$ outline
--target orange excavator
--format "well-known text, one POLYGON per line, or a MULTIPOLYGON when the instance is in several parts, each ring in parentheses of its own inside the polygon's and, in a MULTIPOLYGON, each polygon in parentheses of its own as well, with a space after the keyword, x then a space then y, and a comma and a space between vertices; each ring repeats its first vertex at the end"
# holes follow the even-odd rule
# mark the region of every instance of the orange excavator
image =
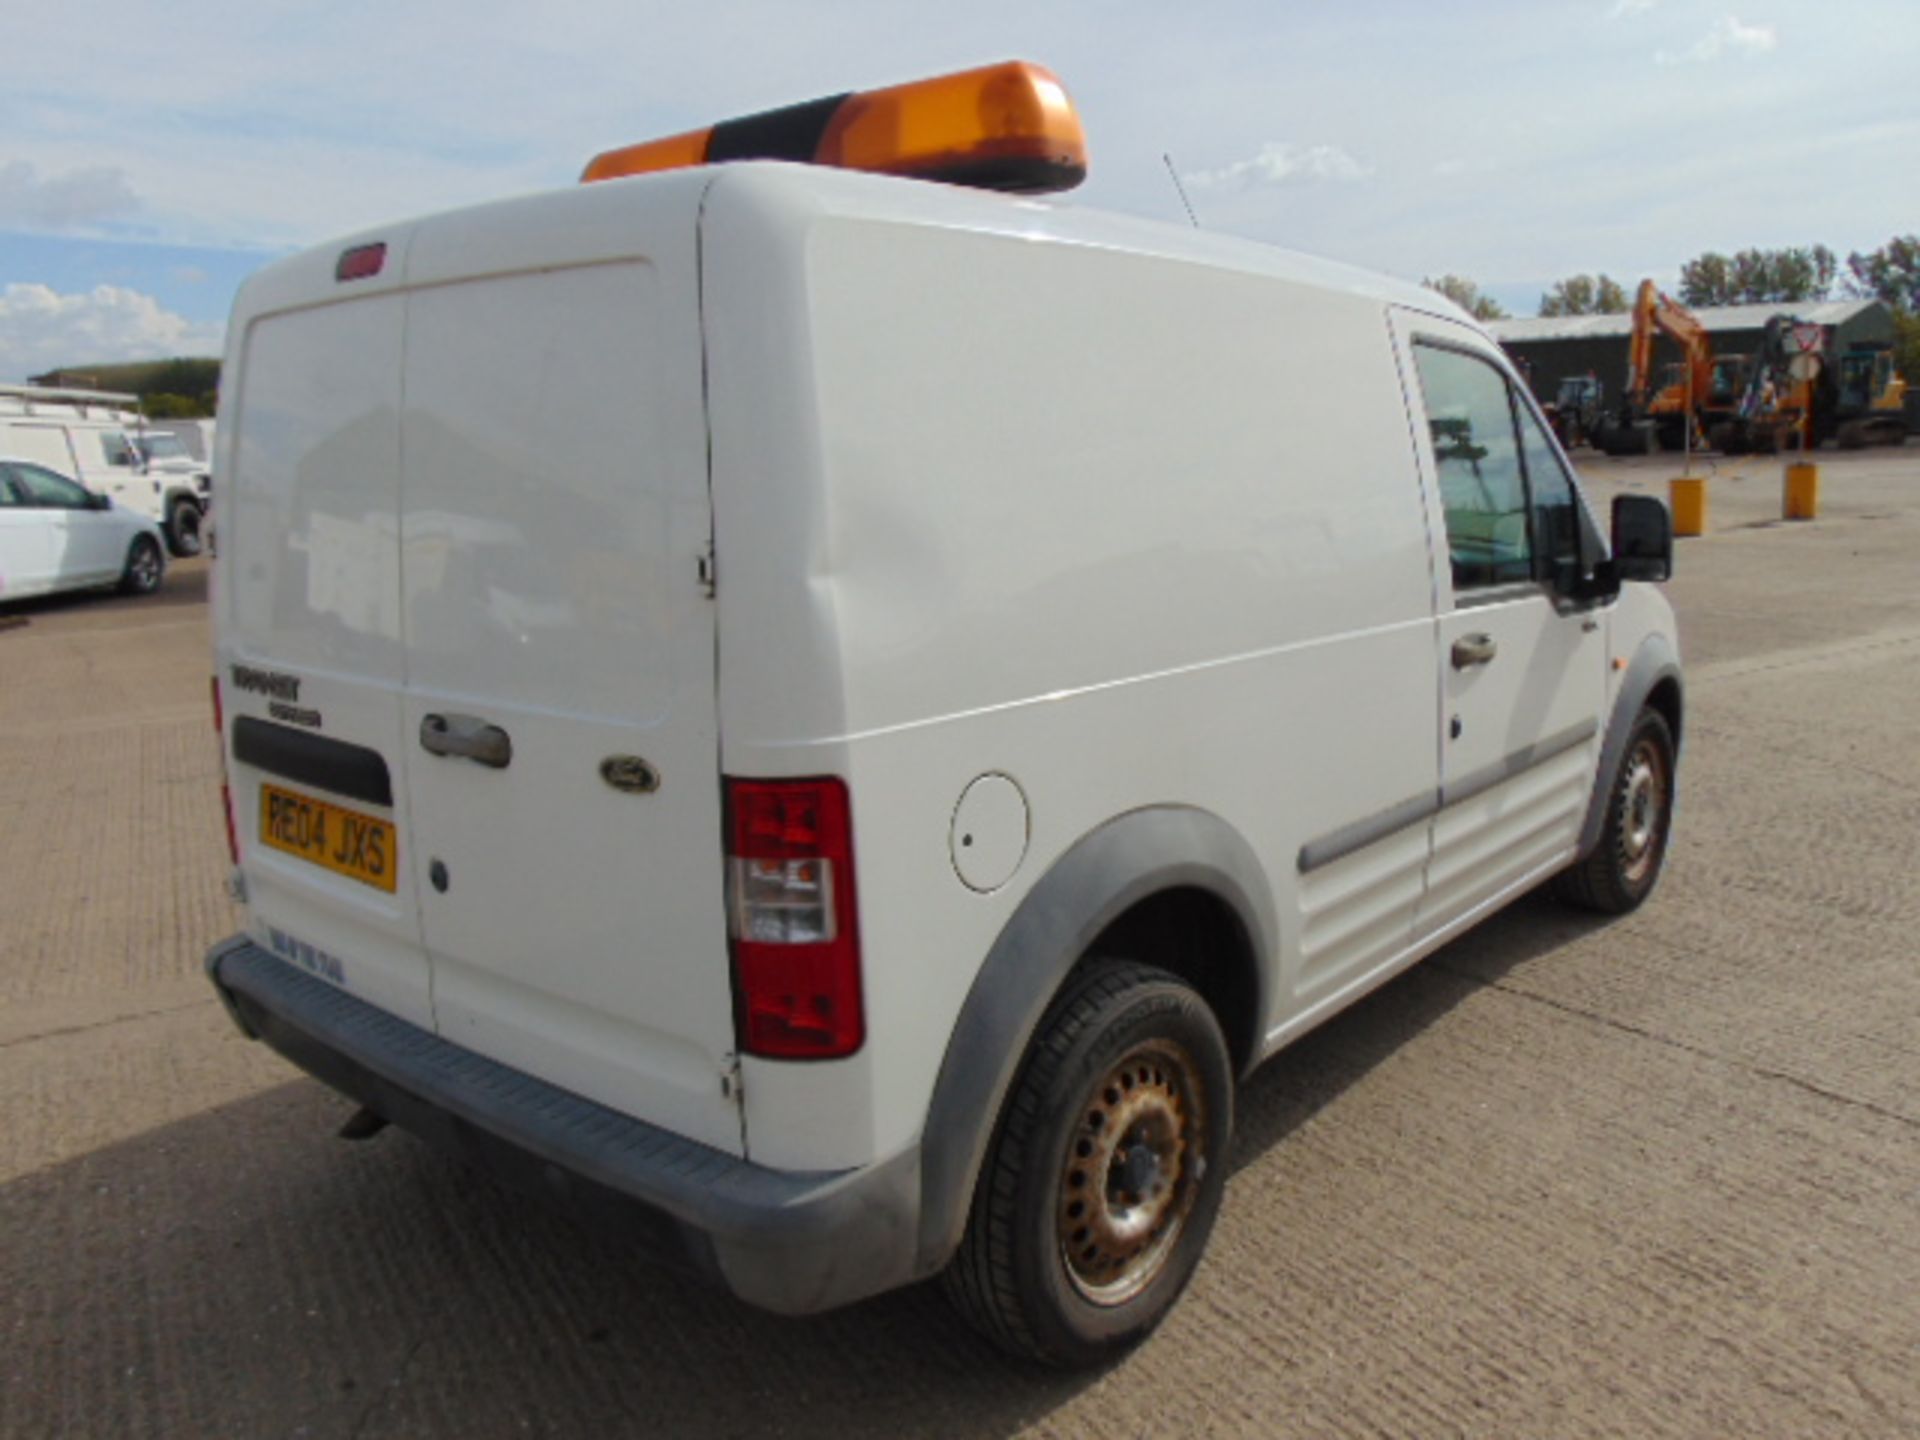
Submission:
POLYGON ((1594 438, 1608 455, 1645 454, 1657 447, 1672 450, 1699 444, 1712 418, 1730 410, 1745 388, 1747 356, 1715 356, 1710 337, 1701 322, 1687 307, 1660 291, 1651 278, 1642 281, 1634 303, 1627 383, 1621 408, 1601 423, 1594 438), (1681 348, 1684 358, 1665 367, 1657 391, 1652 383, 1655 334, 1664 334, 1681 348))
POLYGON ((1843 354, 1835 354, 1833 328, 1780 313, 1767 320, 1760 350, 1733 415, 1709 429, 1710 442, 1726 453, 1772 452, 1836 439, 1842 448, 1855 449, 1874 444, 1903 445, 1907 435, 1904 400, 1907 386, 1895 373, 1891 346, 1885 342, 1858 344, 1843 354), (1796 369, 1795 360, 1814 362, 1796 369))

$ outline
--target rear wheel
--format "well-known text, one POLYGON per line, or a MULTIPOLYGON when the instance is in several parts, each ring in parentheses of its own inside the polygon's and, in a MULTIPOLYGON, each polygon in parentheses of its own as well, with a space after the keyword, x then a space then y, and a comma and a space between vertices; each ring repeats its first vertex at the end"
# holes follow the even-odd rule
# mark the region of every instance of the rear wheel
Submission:
POLYGON ((1163 970, 1129 962, 1099 962, 1080 973, 1055 1001, 1043 1021, 1010 1096, 982 1170, 964 1239, 944 1281, 961 1312, 996 1343, 1015 1354, 1062 1366, 1096 1365, 1143 1339, 1162 1320, 1191 1278, 1206 1243, 1223 1193, 1234 1084, 1226 1044, 1210 1008, 1191 988, 1163 970))
POLYGON ((199 554, 202 548, 202 512, 198 502, 183 496, 174 499, 168 507, 165 529, 169 549, 175 556, 184 558, 199 554))
POLYGON ((164 572, 164 561, 159 544, 149 535, 143 534, 135 537, 130 546, 119 584, 122 593, 134 595, 150 594, 159 588, 164 572))
POLYGON ((1611 785, 1601 837, 1593 853, 1560 876, 1556 887, 1563 898, 1603 913, 1625 913, 1638 907, 1652 891, 1664 866, 1670 832, 1675 788, 1675 749, 1670 728, 1661 713, 1647 707, 1638 715, 1611 785))

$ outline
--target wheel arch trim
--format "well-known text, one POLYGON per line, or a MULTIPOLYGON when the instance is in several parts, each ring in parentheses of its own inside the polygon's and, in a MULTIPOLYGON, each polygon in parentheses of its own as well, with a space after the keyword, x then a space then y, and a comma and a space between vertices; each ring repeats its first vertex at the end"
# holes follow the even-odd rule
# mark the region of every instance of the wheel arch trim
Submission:
MULTIPOLYGON (((1606 723, 1593 789, 1579 838, 1578 855, 1581 860, 1591 855, 1601 839, 1613 780, 1637 716, 1660 686, 1668 683, 1674 691, 1676 718, 1684 711, 1684 682, 1674 645, 1664 634, 1649 634, 1640 641, 1616 694, 1606 723)), ((1676 723, 1673 736, 1677 758, 1681 742, 1680 727, 1676 723)))
POLYGON ((1254 963, 1251 1015, 1218 1017, 1231 1037, 1238 1026, 1248 1027, 1254 1043, 1234 1049, 1256 1061, 1280 933, 1271 885, 1250 844, 1231 825, 1208 811, 1185 806, 1155 806, 1124 813, 1091 830, 1066 851, 1026 895, 991 947, 962 1005, 939 1068, 921 1142, 921 1194, 917 1271, 924 1276, 940 1269, 960 1243, 981 1164, 1027 1047, 1054 994, 1096 939, 1133 906, 1165 890, 1197 888, 1228 906, 1245 932, 1254 963))

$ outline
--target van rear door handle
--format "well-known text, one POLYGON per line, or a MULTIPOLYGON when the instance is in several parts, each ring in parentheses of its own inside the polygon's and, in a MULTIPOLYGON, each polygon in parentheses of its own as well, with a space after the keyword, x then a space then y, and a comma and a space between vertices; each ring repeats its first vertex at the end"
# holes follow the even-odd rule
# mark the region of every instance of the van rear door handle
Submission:
POLYGON ((1490 663, 1497 653, 1497 644, 1491 636, 1484 633, 1477 633, 1458 638, 1451 647, 1451 657, 1454 668, 1463 669, 1490 663))
POLYGON ((504 729, 475 716, 454 714, 445 715, 434 713, 423 717, 420 729, 420 744, 432 754, 469 759, 491 768, 506 768, 512 759, 511 737, 504 729))

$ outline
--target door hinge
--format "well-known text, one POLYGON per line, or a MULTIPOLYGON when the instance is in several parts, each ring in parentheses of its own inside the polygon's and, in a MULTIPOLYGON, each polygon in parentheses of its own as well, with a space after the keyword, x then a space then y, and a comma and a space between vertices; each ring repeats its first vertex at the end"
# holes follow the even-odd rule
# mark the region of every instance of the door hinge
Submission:
POLYGON ((717 591, 717 567, 714 546, 710 540, 698 558, 697 565, 698 578, 704 594, 708 598, 713 598, 717 591))
POLYGON ((740 1063, 737 1055, 726 1056, 720 1079, 721 1092, 724 1098, 738 1104, 743 1103, 743 1081, 740 1063))

